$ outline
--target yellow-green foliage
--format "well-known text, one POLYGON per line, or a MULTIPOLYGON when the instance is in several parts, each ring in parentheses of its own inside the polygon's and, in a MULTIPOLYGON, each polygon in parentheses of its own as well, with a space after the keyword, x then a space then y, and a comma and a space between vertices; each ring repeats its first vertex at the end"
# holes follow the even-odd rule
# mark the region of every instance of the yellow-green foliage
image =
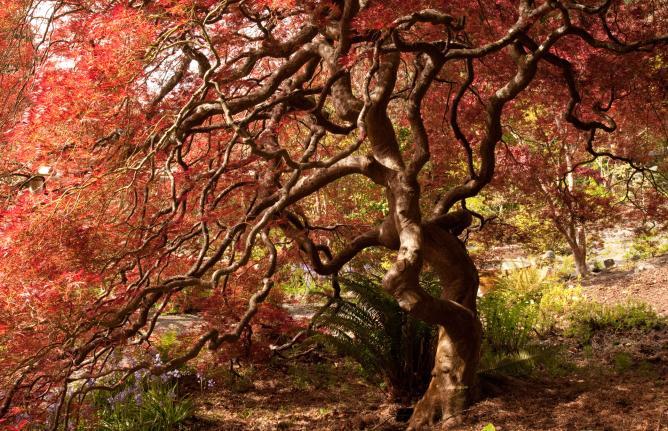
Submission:
POLYGON ((495 352, 504 352, 516 354, 526 347, 530 341, 539 318, 539 303, 543 289, 547 286, 546 281, 547 270, 528 268, 513 271, 503 277, 499 278, 494 289, 478 300, 478 307, 484 330, 484 341, 487 348, 495 352))
POLYGON ((588 343, 595 332, 601 330, 623 331, 635 329, 646 330, 663 327, 667 324, 666 319, 660 316, 647 304, 636 302, 629 302, 610 306, 594 302, 587 302, 583 301, 574 306, 568 316, 569 324, 565 331, 566 335, 579 338, 584 343, 588 343))
POLYGON ((645 259, 668 253, 668 241, 662 241, 662 238, 650 235, 640 235, 634 239, 630 249, 626 252, 625 256, 627 259, 638 260, 645 259))
POLYGON ((548 275, 547 269, 527 268, 513 271, 498 279, 495 288, 489 293, 480 299, 478 304, 483 325, 491 346, 513 350, 526 343, 533 334, 544 335, 550 332, 561 331, 570 336, 580 336, 588 339, 588 334, 601 329, 626 330, 638 328, 648 329, 665 324, 665 320, 656 314, 647 304, 634 302, 612 305, 601 304, 586 298, 580 285, 569 286, 548 275))
POLYGON ((569 321, 568 316, 581 304, 586 301, 580 286, 569 287, 562 283, 555 283, 550 284, 543 290, 539 304, 539 316, 536 329, 542 335, 561 329, 565 329, 569 321))
POLYGON ((157 342, 156 347, 160 354, 162 358, 168 358, 169 354, 175 351, 179 344, 178 335, 177 331, 173 330, 170 330, 165 332, 157 337, 157 342))

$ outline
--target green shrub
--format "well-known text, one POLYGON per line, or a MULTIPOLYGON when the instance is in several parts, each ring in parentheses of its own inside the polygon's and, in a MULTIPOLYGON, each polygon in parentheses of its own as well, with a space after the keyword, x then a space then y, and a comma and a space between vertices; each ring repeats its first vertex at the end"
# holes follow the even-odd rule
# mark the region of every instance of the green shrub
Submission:
POLYGON ((109 397, 103 398, 101 392, 97 394, 95 402, 98 408, 98 418, 96 430, 101 431, 168 431, 180 429, 183 421, 192 415, 194 408, 192 402, 186 398, 177 397, 176 385, 157 379, 146 380, 140 379, 129 384, 109 397))
POLYGON ((582 292, 582 288, 579 286, 570 287, 562 283, 553 283, 548 286, 542 291, 539 306, 539 314, 536 327, 536 331, 542 336, 565 329, 569 323, 569 317, 572 312, 580 306, 580 304, 587 301, 582 292))
POLYGON ((157 336, 156 348, 163 359, 168 357, 170 353, 174 351, 180 343, 179 342, 178 332, 175 330, 169 330, 157 336))
POLYGON ((668 252, 668 242, 662 240, 662 238, 648 234, 643 234, 634 238, 631 246, 625 254, 625 259, 638 260, 647 259, 668 252))
POLYGON ((562 279, 569 278, 574 274, 575 264, 575 260, 573 254, 568 254, 560 257, 557 261, 558 262, 555 266, 555 270, 556 276, 562 279))
POLYGON ((647 304, 632 302, 610 306, 594 302, 581 302, 569 316, 570 324, 564 333, 568 336, 579 338, 581 342, 588 343, 595 332, 602 330, 622 331, 636 329, 647 330, 666 326, 666 319, 661 317, 647 304))
POLYGON ((478 300, 478 309, 483 327, 483 343, 481 355, 480 375, 502 374, 519 376, 531 374, 536 368, 541 367, 552 373, 561 373, 565 367, 557 349, 546 347, 539 344, 536 336, 554 330, 560 325, 561 317, 580 297, 579 291, 565 287, 563 284, 553 284, 547 276, 547 269, 528 268, 512 271, 499 279, 494 289, 478 300))
POLYGON ((517 354, 527 347, 534 333, 539 316, 539 304, 543 290, 546 285, 546 271, 532 268, 514 270, 498 280, 494 289, 478 300, 478 309, 484 332, 484 346, 497 353, 517 354))
MULTIPOLYGON (((429 382, 434 352, 436 331, 428 325, 411 317, 399 307, 395 299, 381 288, 381 278, 377 276, 365 276, 354 274, 346 277, 341 282, 343 291, 351 300, 342 299, 318 318, 316 324, 320 331, 317 335, 311 338, 311 342, 321 341, 337 350, 341 354, 347 355, 359 363, 368 376, 382 376, 396 399, 409 399, 419 395, 425 390, 429 382)), ((438 284, 434 278, 427 276, 421 283, 424 289, 438 295, 438 284)))

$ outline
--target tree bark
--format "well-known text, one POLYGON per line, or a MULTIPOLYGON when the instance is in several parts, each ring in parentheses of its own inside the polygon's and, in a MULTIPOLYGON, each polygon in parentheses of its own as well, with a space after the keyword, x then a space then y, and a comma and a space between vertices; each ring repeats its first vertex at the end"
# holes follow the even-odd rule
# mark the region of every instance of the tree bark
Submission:
POLYGON ((587 254, 586 233, 584 227, 580 226, 569 226, 569 235, 566 235, 568 243, 571 249, 574 259, 576 274, 581 277, 586 277, 589 275, 589 271, 587 263, 587 254))
POLYGON ((586 256, 586 248, 577 244, 572 244, 571 248, 574 259, 575 264, 576 274, 581 277, 588 277, 589 273, 586 256))
POLYGON ((425 259, 438 275, 443 288, 440 303, 449 305, 449 311, 436 306, 430 311, 431 317, 439 324, 438 339, 432 376, 428 389, 420 401, 416 405, 409 424, 409 430, 418 430, 441 421, 446 425, 458 422, 462 411, 471 401, 479 362, 482 333, 482 328, 477 316, 476 303, 478 280, 477 270, 468 255, 464 246, 454 235, 436 226, 426 226, 425 231, 425 259))
POLYGON ((587 264, 587 252, 586 231, 583 226, 578 226, 570 222, 566 226, 557 219, 553 219, 553 222, 558 231, 563 235, 567 242, 574 258, 574 262, 576 274, 581 277, 587 277, 589 274, 589 270, 587 264))

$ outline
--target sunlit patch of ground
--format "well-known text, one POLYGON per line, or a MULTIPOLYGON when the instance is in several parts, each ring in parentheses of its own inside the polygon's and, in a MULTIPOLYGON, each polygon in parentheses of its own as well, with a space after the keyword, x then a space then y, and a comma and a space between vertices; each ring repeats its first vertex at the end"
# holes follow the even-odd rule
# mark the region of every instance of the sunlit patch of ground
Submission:
POLYGON ((612 270, 595 275, 583 283, 583 291, 589 297, 603 303, 612 304, 631 300, 645 302, 661 314, 668 317, 668 255, 663 255, 640 262, 629 268, 612 268, 612 270))
MULTIPOLYGON (((241 370, 242 378, 226 376, 224 387, 196 395, 198 407, 196 421, 190 429, 203 430, 339 430, 356 429, 355 421, 365 420, 360 418, 372 411, 388 409, 382 404, 387 397, 380 386, 368 383, 362 378, 356 365, 347 361, 312 363, 307 359, 292 363, 277 359, 267 366, 241 370)), ((377 418, 367 418, 369 422, 378 423, 377 418)))

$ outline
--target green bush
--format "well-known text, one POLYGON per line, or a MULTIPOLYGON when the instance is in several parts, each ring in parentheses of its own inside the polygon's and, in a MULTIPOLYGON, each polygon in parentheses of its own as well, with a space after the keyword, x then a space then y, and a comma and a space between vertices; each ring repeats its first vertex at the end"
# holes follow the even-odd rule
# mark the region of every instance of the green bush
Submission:
POLYGON ((541 336, 561 331, 569 325, 569 317, 573 311, 578 308, 581 304, 587 301, 583 294, 580 286, 569 287, 562 283, 557 282, 549 285, 542 290, 539 306, 539 313, 536 330, 541 336))
POLYGON ((538 367, 552 374, 563 374, 572 369, 572 365, 565 361, 558 348, 542 345, 539 339, 551 333, 562 332, 571 325, 571 317, 586 301, 580 286, 572 287, 556 281, 554 276, 548 276, 547 268, 527 268, 513 271, 499 278, 494 288, 486 295, 478 300, 478 308, 484 331, 480 370, 481 374, 529 375, 538 367))
POLYGON ((625 254, 625 259, 638 260, 646 259, 663 254, 668 252, 668 242, 657 236, 648 234, 643 234, 634 238, 631 246, 625 254))
POLYGON ((572 277, 575 271, 575 260, 573 254, 566 254, 557 258, 555 265, 555 272, 557 277, 562 279, 566 279, 572 277))
MULTIPOLYGON (((377 276, 365 276, 354 274, 346 277, 341 282, 344 295, 352 298, 348 300, 342 299, 318 318, 316 324, 320 331, 317 335, 311 338, 311 342, 322 342, 334 348, 341 354, 347 355, 359 363, 368 376, 382 376, 394 397, 398 399, 410 399, 421 394, 429 383, 431 369, 433 365, 436 331, 428 325, 411 317, 399 307, 395 299, 381 288, 381 278, 377 276)), ((422 287, 434 294, 438 294, 438 284, 433 277, 428 276, 421 281, 422 287)))
POLYGON ((181 429, 181 423, 192 415, 194 408, 192 402, 186 398, 177 397, 176 385, 155 378, 150 380, 139 379, 129 384, 109 397, 103 398, 101 392, 97 394, 95 402, 98 408, 98 418, 96 430, 101 431, 168 431, 181 429))
MULTIPOLYGON (((550 333, 562 333, 566 336, 576 338, 586 346, 597 331, 605 330, 609 331, 648 330, 665 326, 667 320, 661 317, 646 304, 632 302, 610 306, 588 300, 583 294, 580 286, 570 287, 549 279, 544 270, 529 268, 514 271, 500 278, 495 287, 478 301, 478 308, 484 331, 480 368, 480 374, 528 375, 539 366, 552 374, 568 372, 570 365, 565 362, 557 350, 543 347, 538 339, 550 333)), ((629 367, 625 357, 615 358, 615 368, 622 370, 629 367)))
POLYGON ((581 302, 569 315, 570 325, 566 328, 565 335, 579 338, 581 342, 588 343, 595 332, 602 330, 623 331, 635 329, 648 330, 662 327, 666 325, 666 319, 660 316, 646 304, 642 303, 631 302, 609 306, 594 302, 581 302))
POLYGON ((539 317, 539 308, 542 292, 546 285, 546 271, 532 268, 514 270, 503 277, 499 278, 494 289, 478 300, 478 309, 484 332, 484 346, 494 352, 499 353, 517 354, 527 347, 534 333, 539 317))

